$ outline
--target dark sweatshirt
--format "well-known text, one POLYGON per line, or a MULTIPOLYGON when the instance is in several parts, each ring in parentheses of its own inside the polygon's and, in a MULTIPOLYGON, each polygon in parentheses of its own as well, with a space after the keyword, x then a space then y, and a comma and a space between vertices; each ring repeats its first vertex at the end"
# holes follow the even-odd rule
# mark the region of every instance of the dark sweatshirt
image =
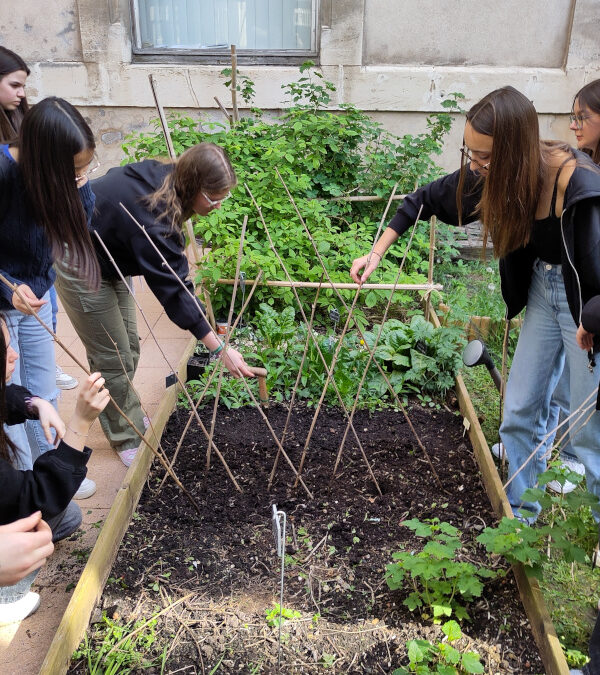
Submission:
MULTIPOLYGON (((143 276, 171 320, 182 329, 189 330, 200 340, 210 331, 210 325, 203 319, 195 302, 163 263, 160 256, 137 225, 120 206, 121 201, 144 228, 165 259, 193 295, 194 289, 192 282, 188 279, 189 265, 184 253, 185 240, 180 228, 174 231, 148 207, 145 198, 157 190, 162 184, 165 178, 173 169, 173 164, 166 164, 153 160, 140 162, 110 169, 105 176, 91 182, 92 189, 96 196, 96 207, 90 228, 97 231, 124 276, 143 276)), ((118 279, 119 275, 92 231, 92 235, 104 279, 118 279)))
MULTIPOLYGON (((23 471, 15 469, 8 461, 0 459, 0 526, 28 516, 40 509, 44 520, 60 514, 69 504, 87 473, 86 465, 92 451, 87 446, 81 452, 61 441, 57 448, 42 454, 35 462, 32 470, 23 471)), ((9 385, 6 390, 7 416, 7 425, 20 424, 30 417, 26 409, 25 398, 32 396, 26 388, 16 385, 9 385)))

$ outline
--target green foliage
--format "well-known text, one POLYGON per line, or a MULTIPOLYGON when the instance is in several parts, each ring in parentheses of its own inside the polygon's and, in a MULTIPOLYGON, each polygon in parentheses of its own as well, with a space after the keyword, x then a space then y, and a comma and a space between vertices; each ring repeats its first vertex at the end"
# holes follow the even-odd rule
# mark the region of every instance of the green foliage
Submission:
POLYGON ((433 644, 425 640, 412 640, 406 643, 409 660, 408 668, 404 667, 394 670, 393 675, 408 675, 412 673, 419 675, 429 675, 433 674, 446 675, 478 674, 486 672, 480 661, 478 654, 474 652, 462 652, 451 644, 463 637, 457 621, 450 620, 443 624, 442 629, 446 637, 445 641, 433 644))
POLYGON ((301 613, 297 610, 293 610, 283 607, 283 608, 276 602, 273 607, 265 611, 267 625, 271 627, 279 627, 281 621, 283 622, 301 617, 301 613))
MULTIPOLYGON (((396 319, 389 319, 384 325, 375 354, 391 373, 390 380, 397 393, 409 391, 443 396, 449 388, 453 386, 455 377, 462 364, 461 351, 465 341, 459 328, 445 326, 436 328, 421 315, 416 314, 408 325, 396 319)), ((381 374, 376 374, 371 387, 377 387, 383 396, 387 390, 387 386, 381 374)), ((374 346, 379 327, 376 325, 372 331, 365 333, 365 339, 370 347, 374 346)))
MULTIPOLYGON (((560 461, 550 462, 549 469, 538 477, 540 487, 526 490, 522 496, 523 500, 529 502, 537 501, 541 504, 544 523, 532 527, 518 520, 504 517, 497 527, 487 527, 477 539, 490 552, 502 555, 510 562, 519 562, 523 564, 527 573, 537 578, 542 578, 542 564, 553 554, 558 554, 568 563, 576 561, 582 563, 586 561, 587 555, 585 548, 589 528, 582 514, 586 510, 599 508, 598 498, 587 491, 577 490, 564 495, 545 491, 544 487, 550 480, 580 482, 583 477, 567 469, 560 468, 560 461)), ((522 513, 524 517, 532 516, 523 508, 522 513)))
POLYGON ((435 518, 421 522, 415 518, 402 524, 414 531, 416 536, 424 538, 428 540, 421 552, 410 551, 393 553, 394 562, 386 566, 386 580, 390 589, 394 590, 402 587, 408 582, 414 589, 403 602, 412 611, 420 609, 424 617, 433 617, 434 623, 440 623, 441 617, 453 615, 460 619, 470 619, 466 608, 461 602, 468 603, 480 596, 483 590, 483 580, 495 578, 498 574, 493 570, 466 562, 459 562, 455 559, 462 546, 459 530, 449 524, 435 518))
MULTIPOLYGON (((255 95, 255 86, 253 81, 249 77, 240 74, 239 70, 236 69, 236 91, 239 92, 242 98, 246 104, 250 104, 253 100, 255 95)), ((229 67, 222 70, 220 74, 228 78, 230 78, 223 84, 228 88, 230 88, 232 83, 232 69, 229 67)))
POLYGON ((86 634, 83 641, 73 655, 73 660, 84 660, 87 666, 86 672, 90 675, 125 675, 143 670, 158 668, 160 673, 164 672, 166 656, 168 645, 163 646, 158 643, 155 629, 157 620, 152 618, 140 632, 133 634, 144 622, 143 620, 121 624, 103 614, 102 621, 94 626, 90 636, 86 634), (114 649, 119 642, 118 648, 114 649))
MULTIPOLYGON (((245 214, 249 217, 242 266, 249 280, 262 269, 266 279, 286 279, 281 266, 269 245, 261 222, 243 186, 247 184, 260 207, 277 250, 285 262, 292 280, 319 281, 322 274, 321 264, 275 171, 279 170, 297 204, 333 280, 347 281, 351 261, 369 249, 383 210, 383 202, 354 203, 329 199, 357 191, 387 197, 396 183, 400 193, 414 190, 415 185, 428 182, 441 173, 431 157, 441 152, 443 137, 451 127, 451 115, 446 112, 429 116, 426 132, 416 135, 395 136, 354 106, 344 105, 340 113, 323 110, 335 88, 309 63, 301 65, 301 78, 283 87, 293 103, 275 122, 267 122, 257 115, 242 118, 233 128, 216 122, 198 123, 189 117, 171 116, 169 123, 176 154, 200 142, 210 140, 226 150, 236 170, 240 187, 223 206, 195 223, 195 231, 212 249, 198 275, 211 292, 215 311, 220 314, 228 307, 231 289, 217 286, 218 278, 232 278, 235 268, 241 225, 245 214)), ((167 154, 159 124, 154 133, 140 133, 129 136, 123 146, 128 162, 167 154)), ((423 282, 429 241, 425 226, 421 226, 411 247, 400 283, 423 282)), ((394 246, 379 266, 373 281, 394 282, 404 246, 394 246)), ((295 301, 291 290, 260 287, 253 296, 256 304, 267 303, 285 307, 295 301)), ((365 297, 366 306, 371 307, 387 298, 387 292, 371 291, 365 297)), ((327 307, 334 292, 324 288, 318 304, 327 307)), ((451 94, 446 106, 448 110, 456 110, 460 94, 451 94)), ((238 85, 253 91, 247 79, 240 75, 238 85)), ((399 302, 411 302, 409 293, 395 295, 399 302)), ((351 300, 352 291, 344 295, 351 300)))
MULTIPOLYGON (((345 405, 352 406, 369 356, 368 350, 354 332, 347 333, 340 346, 338 336, 330 330, 327 334, 313 333, 302 365, 307 335, 306 326, 297 323, 293 309, 289 306, 280 312, 263 302, 254 317, 255 331, 259 341, 255 344, 255 359, 268 370, 267 383, 270 398, 279 401, 289 400, 294 390, 301 364, 302 372, 296 392, 297 398, 316 405, 328 379, 320 350, 328 370, 338 349, 334 378, 345 405)), ((385 342, 376 351, 376 358, 382 362, 397 394, 404 395, 416 392, 425 400, 435 403, 421 391, 437 397, 442 396, 452 384, 460 363, 459 351, 462 343, 457 330, 443 327, 437 329, 425 321, 422 315, 415 315, 409 327, 394 319, 384 323, 385 342)), ((374 408, 394 401, 375 364, 371 363, 359 400, 360 407, 374 408)), ((252 403, 243 381, 224 377, 221 388, 221 401, 230 409, 252 403)), ((199 395, 216 364, 215 362, 207 368, 199 381, 187 383, 193 398, 199 395)), ((330 382, 324 401, 331 405, 339 405, 339 398, 330 382)), ((214 377, 205 397, 206 402, 215 399, 218 379, 214 377)), ((254 393, 258 397, 257 382, 249 381, 254 393)), ((365 333, 367 343, 374 339, 373 333, 365 333)), ((189 404, 180 399, 184 408, 189 404)))

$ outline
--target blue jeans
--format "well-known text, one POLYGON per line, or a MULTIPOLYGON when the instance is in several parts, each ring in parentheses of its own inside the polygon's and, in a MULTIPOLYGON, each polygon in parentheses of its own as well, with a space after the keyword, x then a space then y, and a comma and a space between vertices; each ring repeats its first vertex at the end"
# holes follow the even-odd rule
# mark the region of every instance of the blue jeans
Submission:
MULTIPOLYGON (((56 386, 55 346, 52 337, 37 321, 33 316, 24 314, 15 309, 4 312, 12 346, 20 355, 10 383, 24 385, 32 394, 49 401, 55 406, 59 392, 56 386)), ((46 440, 39 421, 29 420, 25 424, 6 427, 6 432, 17 448, 17 455, 14 463, 17 469, 30 470, 38 456, 52 448, 46 440)), ((48 302, 38 310, 38 316, 50 327, 52 320, 51 303, 48 302)), ((49 300, 49 292, 43 298, 49 300)))
POLYGON ((52 312, 52 328, 54 333, 56 333, 57 323, 57 315, 59 310, 58 303, 57 293, 54 285, 50 287, 49 292, 51 306, 52 312))
MULTIPOLYGON (((565 360, 565 365, 556 388, 553 393, 551 399, 548 426, 548 432, 552 431, 569 416, 570 402, 569 383, 570 377, 568 365, 565 360)), ((560 448, 560 458, 566 459, 577 460, 571 449, 568 431, 569 423, 565 423, 554 435, 553 433, 545 447, 550 448, 556 436, 563 438, 560 448)))
MULTIPOLYGON (((600 364, 590 371, 586 352, 579 348, 575 339, 577 327, 569 310, 560 265, 551 265, 535 260, 526 311, 507 385, 503 421, 500 431, 501 439, 506 449, 509 465, 509 481, 506 494, 515 513, 521 507, 539 514, 539 503, 522 503, 521 496, 526 489, 536 485, 538 475, 547 469, 543 446, 525 466, 521 468, 532 452, 545 438, 549 420, 551 396, 557 386, 565 359, 569 367, 570 410, 575 411, 589 398, 585 406, 590 409, 579 421, 571 420, 569 424, 572 453, 585 465, 587 490, 600 498, 600 415, 595 411, 586 423, 586 419, 594 409, 600 376, 600 364)), ((600 514, 596 512, 595 517, 600 520, 600 514)))

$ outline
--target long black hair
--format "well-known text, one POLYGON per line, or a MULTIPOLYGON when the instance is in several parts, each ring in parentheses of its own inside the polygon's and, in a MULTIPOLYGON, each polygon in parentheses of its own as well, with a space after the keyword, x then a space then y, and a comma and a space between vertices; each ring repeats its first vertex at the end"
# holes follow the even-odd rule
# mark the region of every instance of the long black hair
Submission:
POLYGON ((4 424, 7 420, 6 391, 6 380, 7 350, 8 346, 6 342, 3 328, 7 325, 4 317, 0 312, 0 458, 9 462, 12 460, 16 448, 6 433, 4 424))
MULTIPOLYGON (((23 118, 29 107, 25 96, 21 101, 19 106, 13 111, 4 110, 0 105, 0 143, 10 143, 16 140, 23 118)), ((0 45, 0 80, 12 73, 19 71, 23 71, 29 76, 30 70, 21 57, 14 52, 0 45)))
POLYGON ((97 289, 100 282, 100 271, 87 225, 87 219, 79 196, 75 177, 74 156, 81 152, 96 149, 92 131, 80 113, 66 100, 53 96, 41 101, 31 108, 23 120, 19 137, 19 153, 18 160, 31 210, 36 222, 44 228, 52 249, 53 259, 60 261, 65 261, 75 274, 86 281, 91 289, 97 289))

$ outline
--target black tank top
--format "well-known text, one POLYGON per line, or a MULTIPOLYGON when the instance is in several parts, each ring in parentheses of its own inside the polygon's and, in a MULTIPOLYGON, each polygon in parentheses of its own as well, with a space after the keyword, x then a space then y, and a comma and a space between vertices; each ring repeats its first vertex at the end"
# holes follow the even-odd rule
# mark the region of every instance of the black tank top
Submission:
POLYGON ((534 220, 531 233, 530 243, 534 252, 537 257, 546 262, 553 264, 561 264, 561 218, 555 215, 558 183, 559 177, 563 167, 571 158, 569 156, 560 166, 557 172, 554 184, 549 214, 546 218, 534 220))

